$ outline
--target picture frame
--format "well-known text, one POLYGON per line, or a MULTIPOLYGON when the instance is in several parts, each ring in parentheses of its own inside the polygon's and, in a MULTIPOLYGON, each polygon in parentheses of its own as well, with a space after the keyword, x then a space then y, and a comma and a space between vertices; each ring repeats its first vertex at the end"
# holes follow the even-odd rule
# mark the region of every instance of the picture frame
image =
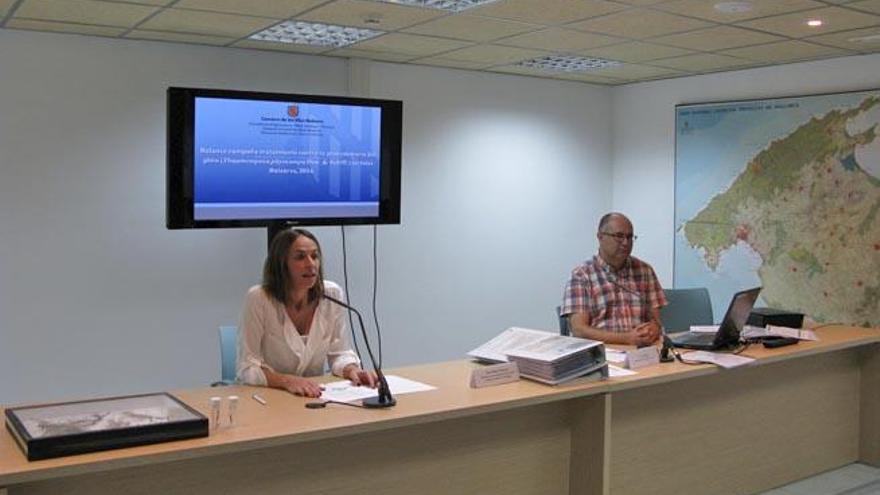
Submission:
POLYGON ((208 418, 170 393, 155 393, 10 408, 5 410, 6 426, 29 461, 184 439, 208 436, 209 430, 208 418))

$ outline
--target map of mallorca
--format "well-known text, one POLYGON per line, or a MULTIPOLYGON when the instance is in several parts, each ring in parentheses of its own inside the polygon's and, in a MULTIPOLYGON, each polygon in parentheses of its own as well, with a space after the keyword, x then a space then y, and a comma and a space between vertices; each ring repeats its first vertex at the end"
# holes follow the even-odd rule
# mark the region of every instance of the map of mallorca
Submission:
POLYGON ((805 313, 817 321, 880 326, 880 124, 880 91, 781 99, 682 106, 677 107, 675 286, 706 286, 712 294, 716 320, 723 314, 730 297, 735 291, 759 285, 763 287, 761 296, 766 306, 805 313))

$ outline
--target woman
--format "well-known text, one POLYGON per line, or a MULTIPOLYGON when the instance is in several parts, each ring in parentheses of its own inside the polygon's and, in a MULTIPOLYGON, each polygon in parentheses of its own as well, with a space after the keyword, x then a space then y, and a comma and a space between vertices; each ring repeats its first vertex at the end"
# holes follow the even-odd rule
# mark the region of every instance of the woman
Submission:
POLYGON ((325 359, 332 373, 349 380, 356 385, 376 386, 376 374, 361 369, 359 359, 345 342, 344 308, 323 298, 324 293, 337 299, 343 299, 341 287, 332 282, 323 280, 321 249, 316 237, 306 230, 288 229, 277 234, 271 244, 264 266, 262 285, 251 287, 246 297, 241 318, 237 376, 242 383, 285 389, 295 394, 310 397, 319 397, 321 393, 320 385, 304 377, 323 375, 325 359))

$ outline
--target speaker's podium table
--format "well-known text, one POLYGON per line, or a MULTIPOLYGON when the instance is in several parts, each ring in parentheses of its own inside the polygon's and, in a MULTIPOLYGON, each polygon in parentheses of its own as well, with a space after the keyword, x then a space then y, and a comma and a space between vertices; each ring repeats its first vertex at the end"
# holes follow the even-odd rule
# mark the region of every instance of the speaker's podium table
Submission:
POLYGON ((468 376, 475 364, 459 361, 396 369, 392 373, 433 385, 437 390, 400 396, 398 406, 387 410, 365 410, 331 404, 325 409, 305 409, 306 400, 277 390, 259 390, 269 404, 264 406, 251 399, 252 387, 176 391, 177 395, 205 413, 210 395, 239 394, 238 426, 221 428, 205 438, 31 462, 27 462, 7 431, 0 434, 0 494, 5 487, 9 494, 346 494, 569 494, 723 494, 754 493, 858 460, 880 466, 880 330, 832 326, 817 331, 822 340, 773 350, 754 345, 743 354, 758 358, 750 367, 722 371, 710 365, 690 366, 674 363, 641 370, 639 375, 600 382, 577 381, 553 388, 526 381, 489 388, 469 389, 468 376))

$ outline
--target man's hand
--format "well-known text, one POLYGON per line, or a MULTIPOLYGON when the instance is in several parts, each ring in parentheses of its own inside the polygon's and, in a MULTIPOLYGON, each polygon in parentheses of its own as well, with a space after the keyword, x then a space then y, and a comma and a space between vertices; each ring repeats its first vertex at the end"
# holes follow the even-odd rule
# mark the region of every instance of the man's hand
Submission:
POLYGON ((632 335, 633 340, 632 344, 638 346, 644 346, 653 344, 660 338, 660 327, 657 322, 652 320, 641 324, 633 328, 632 335))

